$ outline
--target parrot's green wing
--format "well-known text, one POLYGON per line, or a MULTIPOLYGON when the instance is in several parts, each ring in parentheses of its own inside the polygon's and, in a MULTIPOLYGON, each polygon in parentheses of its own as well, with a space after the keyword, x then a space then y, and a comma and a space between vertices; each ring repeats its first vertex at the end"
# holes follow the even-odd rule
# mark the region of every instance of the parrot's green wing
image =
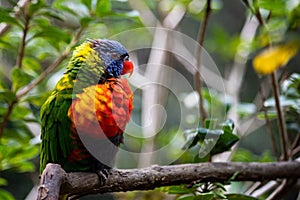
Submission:
MULTIPOLYGON (((40 174, 49 162, 60 164, 66 171, 79 170, 86 170, 86 160, 83 160, 77 164, 70 163, 68 159, 74 150, 78 149, 79 138, 74 138, 74 133, 72 129, 70 119, 68 115, 68 111, 72 103, 72 99, 78 91, 73 91, 74 87, 74 82, 76 78, 84 79, 88 79, 91 72, 93 74, 95 67, 102 64, 102 63, 98 55, 91 47, 92 43, 86 42, 76 48, 68 65, 67 70, 62 78, 61 78, 50 96, 41 108, 41 133, 42 145, 41 143, 40 174), (78 75, 79 69, 83 69, 82 73, 78 75), (88 74, 87 76, 81 76, 81 74, 88 74), (89 73, 85 71, 90 69, 89 73)), ((103 70, 95 74, 99 77, 103 70)), ((80 88, 86 87, 85 85, 81 85, 80 88)), ((88 80, 86 85, 89 85, 88 80)))
POLYGON ((68 116, 68 110, 72 102, 72 86, 67 84, 67 80, 64 76, 57 84, 55 89, 47 100, 44 104, 41 109, 41 134, 42 142, 41 147, 40 174, 43 171, 47 163, 51 162, 61 164, 65 163, 68 156, 72 149, 72 140, 70 134, 72 133, 70 120, 68 116))

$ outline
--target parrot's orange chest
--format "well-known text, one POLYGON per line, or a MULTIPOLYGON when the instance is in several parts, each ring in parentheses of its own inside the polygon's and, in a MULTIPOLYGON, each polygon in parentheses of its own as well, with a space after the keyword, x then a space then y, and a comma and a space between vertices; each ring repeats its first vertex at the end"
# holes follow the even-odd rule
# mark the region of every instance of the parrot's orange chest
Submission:
POLYGON ((76 129, 76 131, 89 136, 97 138, 110 138, 123 133, 127 123, 129 122, 131 114, 133 107, 133 94, 126 79, 122 79, 110 78, 105 83, 91 86, 85 88, 81 94, 77 94, 77 99, 73 100, 72 104, 68 112, 70 118, 72 123, 72 127, 76 129))

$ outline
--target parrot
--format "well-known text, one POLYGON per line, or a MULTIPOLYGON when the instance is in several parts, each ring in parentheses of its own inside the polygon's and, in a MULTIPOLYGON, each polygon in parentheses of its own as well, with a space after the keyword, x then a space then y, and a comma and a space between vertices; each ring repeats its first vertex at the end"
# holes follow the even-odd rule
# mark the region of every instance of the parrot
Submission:
POLYGON ((70 60, 62 77, 57 83, 52 92, 42 106, 40 111, 41 131, 40 168, 40 175, 48 163, 55 163, 60 165, 67 172, 92 172, 98 174, 101 182, 105 182, 108 177, 108 172, 112 167, 117 151, 110 146, 118 147, 123 141, 123 133, 126 126, 130 119, 133 107, 133 94, 127 80, 123 75, 127 74, 131 75, 134 69, 134 65, 129 58, 128 52, 124 46, 115 40, 103 39, 86 39, 83 43, 76 47, 73 52, 70 60), (87 144, 95 145, 94 149, 85 148, 87 144), (106 158, 105 162, 102 162, 101 156, 106 158))

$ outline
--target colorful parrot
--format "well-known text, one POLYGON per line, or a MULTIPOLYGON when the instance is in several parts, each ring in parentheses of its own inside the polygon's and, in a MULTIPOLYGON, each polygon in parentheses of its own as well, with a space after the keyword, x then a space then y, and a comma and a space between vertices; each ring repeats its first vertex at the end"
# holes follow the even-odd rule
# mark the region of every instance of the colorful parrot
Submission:
POLYGON ((133 65, 129 58, 128 52, 119 42, 105 39, 89 39, 74 50, 72 57, 63 76, 59 81, 51 94, 41 108, 41 136, 40 173, 42 173, 47 163, 58 163, 67 172, 96 172, 103 181, 106 180, 111 163, 114 159, 116 152, 111 146, 119 146, 123 141, 123 132, 127 123, 129 122, 133 105, 133 94, 126 79, 121 77, 122 75, 133 72, 133 65), (100 144, 101 149, 92 150, 94 154, 84 145, 92 141, 96 146, 100 144), (107 161, 102 162, 101 156, 104 156, 107 161))

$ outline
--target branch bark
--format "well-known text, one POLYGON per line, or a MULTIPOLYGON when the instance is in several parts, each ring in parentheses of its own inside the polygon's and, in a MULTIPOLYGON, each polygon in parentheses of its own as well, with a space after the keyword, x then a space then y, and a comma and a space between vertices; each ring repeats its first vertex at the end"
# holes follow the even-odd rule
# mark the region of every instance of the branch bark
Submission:
POLYGON ((66 182, 67 173, 62 169, 60 165, 56 164, 48 164, 45 169, 42 175, 39 188, 38 189, 38 194, 37 199, 43 200, 42 199, 54 200, 59 199, 60 189, 60 185, 61 187, 62 183, 66 182))
POLYGON ((188 164, 165 166, 154 166, 146 168, 136 169, 112 169, 105 185, 99 185, 98 176, 94 173, 86 173, 82 172, 66 173, 56 164, 48 164, 42 175, 41 182, 39 189, 38 200, 44 200, 55 199, 60 187, 60 194, 63 195, 73 196, 87 194, 127 191, 140 190, 149 190, 157 187, 192 183, 196 181, 201 181, 218 182, 231 180, 232 181, 257 181, 281 179, 296 179, 300 178, 300 162, 295 161, 291 162, 254 163, 225 162, 227 163, 210 163, 188 164))

